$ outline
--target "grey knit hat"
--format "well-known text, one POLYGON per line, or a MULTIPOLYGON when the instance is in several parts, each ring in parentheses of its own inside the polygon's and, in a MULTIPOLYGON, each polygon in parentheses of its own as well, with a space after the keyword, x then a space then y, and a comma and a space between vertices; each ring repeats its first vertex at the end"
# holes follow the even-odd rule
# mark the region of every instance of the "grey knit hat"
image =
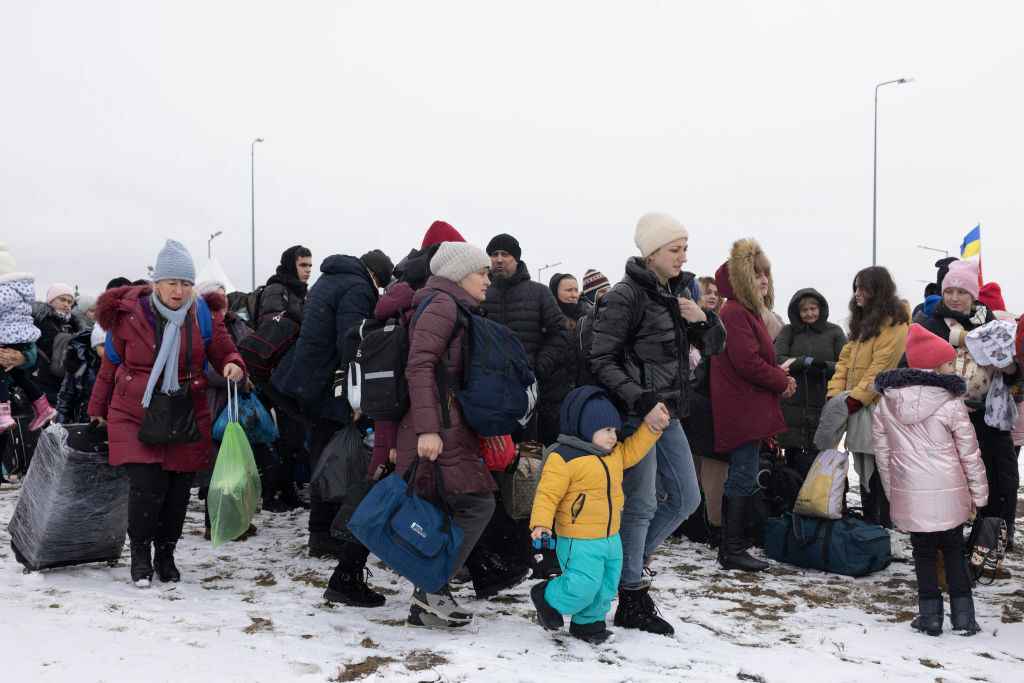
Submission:
POLYGON ((196 279, 194 263, 187 249, 181 243, 174 240, 168 239, 158 255, 152 277, 154 282, 166 279, 176 279, 185 280, 194 284, 196 279))
POLYGON ((432 273, 458 283, 468 275, 478 270, 491 267, 491 261, 488 255, 480 248, 471 244, 462 242, 443 242, 440 246, 430 262, 430 269, 432 273))

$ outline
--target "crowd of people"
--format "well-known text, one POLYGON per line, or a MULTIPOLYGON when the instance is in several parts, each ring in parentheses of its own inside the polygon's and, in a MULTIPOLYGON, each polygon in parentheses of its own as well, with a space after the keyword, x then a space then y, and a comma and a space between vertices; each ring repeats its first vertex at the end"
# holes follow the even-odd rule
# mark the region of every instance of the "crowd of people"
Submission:
MULTIPOLYGON (((696 513, 705 519, 722 569, 757 573, 770 565, 750 553, 744 525, 758 487, 759 456, 767 441, 778 439, 787 464, 805 477, 818 452, 813 439, 826 401, 846 403, 845 447, 854 457, 865 520, 910 532, 918 581, 919 631, 941 633, 943 603, 935 569, 938 549, 948 558, 964 552, 963 527, 973 513, 1005 519, 1012 549, 1018 485, 1017 455, 1024 436, 1014 401, 1021 398, 1021 324, 1005 310, 998 285, 980 282, 977 262, 944 258, 923 302, 912 310, 885 267, 866 267, 853 276, 847 331, 830 320, 829 301, 810 285, 791 294, 784 319, 776 313, 771 261, 756 239, 738 239, 712 276, 688 273, 688 232, 674 216, 655 212, 640 217, 623 278, 615 283, 593 268, 582 276, 556 272, 547 285, 533 281, 516 237, 499 233, 480 249, 443 220, 432 223, 421 242, 395 265, 383 250, 325 257, 313 287, 308 286, 315 256, 300 244, 284 250, 275 273, 255 292, 227 292, 220 281, 196 282, 196 268, 184 245, 169 239, 159 253, 150 282, 114 278, 98 298, 56 282, 35 302, 35 282, 0 248, 0 432, 16 427, 12 397, 31 407, 30 431, 56 422, 94 422, 107 428, 111 465, 124 467, 130 483, 128 530, 132 580, 139 586, 182 579, 173 557, 193 487, 203 498, 218 448, 210 426, 227 402, 228 382, 256 395, 275 416, 279 436, 273 444, 252 444, 263 490, 263 515, 308 506, 308 553, 338 560, 324 597, 354 607, 373 608, 386 601, 369 583, 368 548, 330 533, 341 504, 302 497, 295 478, 303 461, 314 466, 335 434, 354 425, 374 438, 368 480, 384 468, 405 472, 417 458, 438 464, 418 469, 416 491, 448 510, 465 535, 447 585, 434 594, 413 586, 408 625, 458 630, 474 618, 449 590, 453 582, 470 582, 478 598, 489 598, 531 576, 539 624, 558 630, 571 615, 570 634, 596 644, 611 636, 605 621, 615 597, 614 626, 670 636, 674 630, 655 604, 649 562, 662 543, 696 513), (509 327, 521 341, 540 386, 536 412, 511 435, 483 438, 470 427, 437 373, 463 380, 467 333, 462 308, 509 327), (398 320, 409 328, 408 410, 401 419, 373 421, 353 410, 340 387, 359 337, 349 333, 367 319, 398 320), (482 450, 503 451, 514 443, 519 452, 545 453, 531 516, 520 520, 503 503, 504 470, 490 471, 482 450), (236 347, 254 331, 283 318, 299 327, 289 351, 264 373, 247 366, 236 347)), ((946 560, 953 628, 958 634, 977 631, 965 568, 946 560)))

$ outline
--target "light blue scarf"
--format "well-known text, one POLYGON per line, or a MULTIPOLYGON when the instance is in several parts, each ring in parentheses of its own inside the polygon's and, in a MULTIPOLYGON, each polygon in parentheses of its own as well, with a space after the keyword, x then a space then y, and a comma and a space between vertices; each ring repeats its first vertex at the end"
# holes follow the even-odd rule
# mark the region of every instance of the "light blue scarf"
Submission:
POLYGON ((178 310, 172 310, 163 305, 154 291, 151 296, 151 300, 159 314, 167 321, 163 334, 160 349, 149 377, 142 401, 143 408, 149 406, 158 377, 162 374, 164 378, 160 389, 165 393, 170 393, 179 389, 178 372, 181 332, 181 326, 185 323, 189 311, 193 303, 192 297, 178 310))

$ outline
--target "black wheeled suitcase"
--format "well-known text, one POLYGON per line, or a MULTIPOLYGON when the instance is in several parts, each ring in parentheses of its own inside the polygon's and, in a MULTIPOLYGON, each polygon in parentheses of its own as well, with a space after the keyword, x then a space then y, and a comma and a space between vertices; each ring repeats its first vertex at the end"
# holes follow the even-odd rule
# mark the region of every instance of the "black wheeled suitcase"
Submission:
POLYGON ((100 561, 112 563, 119 559, 124 543, 128 517, 128 479, 121 468, 109 466, 106 430, 92 428, 88 425, 66 425, 52 424, 41 432, 31 467, 25 477, 18 502, 8 528, 16 559, 30 571, 100 561))

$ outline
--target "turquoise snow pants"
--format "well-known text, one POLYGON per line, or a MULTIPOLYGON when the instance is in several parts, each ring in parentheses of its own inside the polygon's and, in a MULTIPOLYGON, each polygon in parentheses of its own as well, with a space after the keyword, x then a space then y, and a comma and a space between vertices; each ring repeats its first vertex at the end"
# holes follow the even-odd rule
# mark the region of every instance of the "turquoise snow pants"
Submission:
POLYGON ((545 591, 545 600, 562 615, 572 615, 572 622, 582 625, 605 620, 613 599, 617 594, 623 560, 622 547, 619 534, 607 538, 591 539, 557 538, 556 553, 563 572, 561 576, 551 580, 545 591))

